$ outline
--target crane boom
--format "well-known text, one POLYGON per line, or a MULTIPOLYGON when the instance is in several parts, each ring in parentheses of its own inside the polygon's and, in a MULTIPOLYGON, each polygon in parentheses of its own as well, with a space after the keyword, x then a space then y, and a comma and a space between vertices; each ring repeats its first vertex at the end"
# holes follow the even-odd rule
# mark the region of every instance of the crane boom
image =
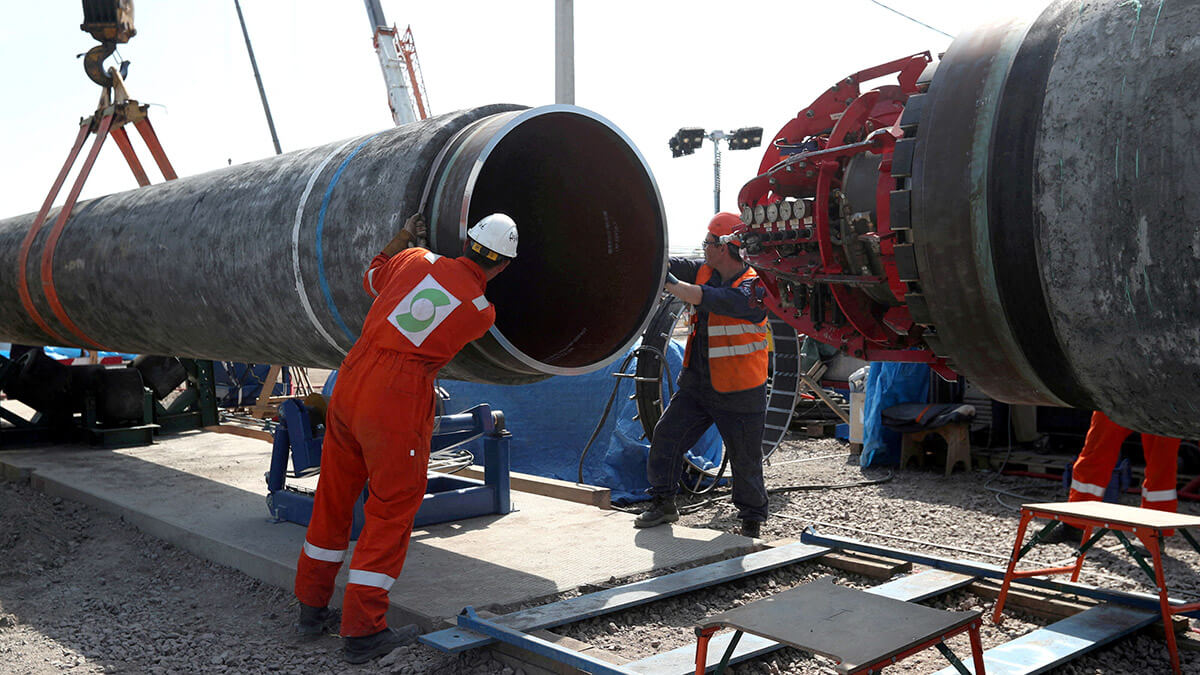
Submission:
POLYGON ((401 38, 395 26, 387 24, 379 0, 364 0, 373 33, 373 44, 379 59, 387 91, 389 104, 395 124, 400 125, 427 118, 428 113, 423 94, 423 87, 410 27, 401 38))

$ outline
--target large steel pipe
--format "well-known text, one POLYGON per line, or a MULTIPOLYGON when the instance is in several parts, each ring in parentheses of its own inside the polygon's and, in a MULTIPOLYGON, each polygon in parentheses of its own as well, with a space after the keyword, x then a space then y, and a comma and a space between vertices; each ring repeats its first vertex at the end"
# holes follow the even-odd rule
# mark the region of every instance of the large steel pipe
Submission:
POLYGON ((1200 438, 1200 161, 1194 149, 1200 134, 1195 95, 1200 79, 1200 7, 1193 3, 1141 3, 1118 0, 1060 0, 1031 21, 991 25, 959 36, 939 64, 919 115, 912 171, 912 233, 920 289, 928 303, 927 321, 954 367, 995 397, 1010 401, 1099 409, 1133 430, 1200 438))
POLYGON ((431 248, 444 255, 461 255, 467 225, 488 212, 503 211, 518 221, 521 237, 519 258, 488 287, 487 295, 498 307, 498 322, 489 334, 464 350, 442 373, 445 377, 502 383, 531 382, 553 374, 587 373, 616 358, 642 333, 665 275, 666 225, 658 190, 643 157, 616 127, 598 115, 574 106, 521 107, 496 105, 448 114, 370 135, 79 203, 61 233, 54 232, 55 210, 26 251, 24 271, 30 302, 22 302, 18 288, 18 262, 34 213, 0 221, 0 340, 26 344, 98 345, 119 351, 336 368, 355 340, 371 301, 360 286, 366 263, 400 227, 408 215, 422 209, 431 224, 431 248))

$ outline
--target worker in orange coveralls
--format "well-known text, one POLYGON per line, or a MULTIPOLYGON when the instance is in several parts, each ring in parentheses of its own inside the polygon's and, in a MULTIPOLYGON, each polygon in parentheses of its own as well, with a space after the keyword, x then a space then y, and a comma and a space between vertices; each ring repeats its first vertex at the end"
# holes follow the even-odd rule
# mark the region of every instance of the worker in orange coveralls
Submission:
POLYGON ((437 374, 466 344, 484 335, 494 323, 496 311, 483 294, 487 283, 507 267, 517 253, 517 226, 506 214, 489 215, 470 228, 464 257, 446 258, 420 247, 407 248, 425 226, 420 213, 409 218, 401 232, 372 260, 363 280, 365 290, 375 298, 358 340, 343 362, 327 414, 320 475, 311 518, 298 564, 294 591, 301 605, 298 633, 311 638, 331 631, 337 624, 337 612, 328 608, 337 574, 347 554, 354 504, 366 483, 370 492, 364 508, 365 522, 352 557, 342 609, 343 660, 363 664, 411 641, 414 635, 401 636, 385 624, 389 590, 402 569, 415 516, 426 490, 427 470, 435 413, 434 383, 437 374))
MULTIPOLYGON (((1069 501, 1096 501, 1102 499, 1119 456, 1122 444, 1132 431, 1115 423, 1100 411, 1093 413, 1083 449, 1073 467, 1069 501)), ((1173 512, 1177 511, 1177 457, 1181 440, 1143 433, 1141 437, 1146 467, 1142 488, 1141 507, 1173 512)))
MULTIPOLYGON (((1133 431, 1117 424, 1100 411, 1094 411, 1081 453, 1073 465, 1069 502, 1102 500, 1119 457, 1122 444, 1133 431)), ((1177 456, 1181 441, 1177 439, 1142 433, 1141 438, 1145 461, 1145 471, 1142 487, 1141 507, 1172 512, 1177 511, 1177 456)), ((1082 539, 1082 530, 1072 526, 1064 526, 1054 540, 1075 543, 1082 539)))

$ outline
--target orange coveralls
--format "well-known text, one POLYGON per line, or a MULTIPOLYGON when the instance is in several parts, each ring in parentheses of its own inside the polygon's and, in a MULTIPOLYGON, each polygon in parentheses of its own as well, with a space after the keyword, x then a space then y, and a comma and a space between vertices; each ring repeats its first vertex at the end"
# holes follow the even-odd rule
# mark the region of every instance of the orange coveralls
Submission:
MULTIPOLYGON (((1093 414, 1082 452, 1073 466, 1069 501, 1097 501, 1102 499, 1119 456, 1122 444, 1132 431, 1117 424, 1097 410, 1093 414)), ((1141 437, 1146 464, 1142 490, 1141 507, 1174 512, 1177 508, 1176 482, 1177 478, 1177 455, 1181 440, 1143 433, 1141 437)))
POLYGON ((312 516, 299 560, 295 586, 296 598, 309 606, 326 607, 332 596, 335 579, 348 550, 354 504, 366 482, 369 486, 364 525, 352 557, 343 606, 341 634, 348 637, 366 636, 385 629, 389 590, 402 570, 414 519, 426 490, 428 460, 435 412, 434 384, 437 373, 466 344, 484 335, 495 321, 495 309, 483 295, 487 280, 480 266, 464 258, 445 258, 417 246, 390 257, 380 254, 373 259, 364 277, 364 287, 375 299, 363 325, 361 335, 343 362, 327 413, 320 474, 312 516))

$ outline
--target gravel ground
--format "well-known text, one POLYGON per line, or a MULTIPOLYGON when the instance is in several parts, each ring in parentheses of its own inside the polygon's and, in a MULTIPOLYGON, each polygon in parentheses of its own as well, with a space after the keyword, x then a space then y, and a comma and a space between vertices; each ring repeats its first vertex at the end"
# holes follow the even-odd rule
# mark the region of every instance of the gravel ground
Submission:
MULTIPOLYGON (((347 667, 338 657, 339 640, 331 637, 298 644, 290 635, 295 609, 288 591, 264 585, 238 572, 208 562, 144 534, 117 517, 37 492, 24 485, 5 483, 0 485, 0 673, 331 673, 335 672, 462 673, 520 674, 483 650, 452 657, 423 646, 404 648, 366 667, 347 667)), ((1062 499, 1061 489, 1049 482, 983 473, 957 474, 948 481, 935 472, 906 471, 880 484, 844 489, 775 492, 771 497, 772 518, 763 528, 764 540, 796 539, 805 526, 815 522, 820 531, 943 556, 999 563, 1007 554, 1017 522, 1016 509, 1001 504, 987 486, 1022 493, 1037 501, 1062 499), (968 553, 878 537, 875 532, 975 551, 968 553)), ((828 575, 847 586, 866 587, 880 582, 809 562, 615 614, 555 629, 629 660, 695 643, 691 627, 698 619, 828 575)), ((835 440, 790 439, 779 449, 766 471, 770 488, 853 483, 888 478, 888 470, 862 470, 848 460, 846 446, 835 440)), ((1094 674, 1170 672, 1165 645, 1157 638, 1136 636, 1053 671, 1057 673, 1094 674)), ((1103 550, 1089 556, 1083 580, 1109 587, 1149 591, 1141 571, 1106 539, 1103 550)), ((788 648, 731 669, 738 673, 832 673, 831 662, 788 648)), ((1177 597, 1200 597, 1200 558, 1176 537, 1169 548, 1168 580, 1177 597)), ((716 499, 683 516, 680 524, 736 532, 739 524, 732 507, 719 491, 716 499)), ((1006 609, 1007 620, 997 628, 984 621, 984 646, 1000 644, 1048 622, 1006 609)), ((927 603, 943 609, 990 611, 993 602, 960 590, 927 603)), ((926 673, 947 665, 935 650, 908 659, 887 672, 926 673)), ((1039 547, 1032 558, 1046 563, 1068 557, 1070 548, 1059 545, 1039 547)), ((1200 673, 1200 654, 1181 652, 1185 673, 1200 673)), ((950 643, 964 658, 970 651, 964 634, 950 643)), ((1182 511, 1200 513, 1196 504, 1183 503, 1182 511)), ((1012 506, 1022 499, 1003 497, 1012 506)))

